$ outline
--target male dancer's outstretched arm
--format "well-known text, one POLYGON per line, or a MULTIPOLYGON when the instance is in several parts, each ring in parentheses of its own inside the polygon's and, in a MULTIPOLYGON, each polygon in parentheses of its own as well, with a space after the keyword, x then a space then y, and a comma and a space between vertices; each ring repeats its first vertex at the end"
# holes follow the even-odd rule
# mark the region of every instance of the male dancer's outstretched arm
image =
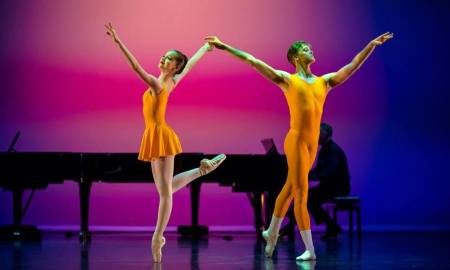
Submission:
POLYGON ((113 27, 111 23, 105 25, 107 30, 107 34, 110 35, 113 40, 119 47, 127 59, 129 63, 132 68, 144 82, 157 92, 159 92, 162 88, 160 83, 156 77, 152 75, 147 73, 142 67, 137 60, 127 48, 123 42, 119 39, 118 35, 113 27))
POLYGON ((216 48, 224 50, 253 67, 262 75, 266 78, 278 85, 283 89, 287 88, 289 84, 289 73, 285 72, 286 71, 277 70, 273 68, 264 62, 256 58, 250 54, 232 47, 229 45, 222 42, 218 37, 214 36, 209 36, 205 38, 210 44, 215 46, 216 48))
POLYGON ((372 40, 361 52, 357 54, 351 62, 340 69, 336 72, 330 73, 323 76, 326 81, 328 86, 328 90, 341 84, 353 75, 362 65, 368 57, 369 57, 376 47, 393 38, 393 33, 387 32, 372 40))

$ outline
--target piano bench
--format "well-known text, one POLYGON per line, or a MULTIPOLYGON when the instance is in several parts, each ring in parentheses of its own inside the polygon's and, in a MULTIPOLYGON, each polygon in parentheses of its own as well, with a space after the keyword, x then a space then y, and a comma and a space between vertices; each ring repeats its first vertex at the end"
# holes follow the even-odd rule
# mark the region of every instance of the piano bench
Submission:
POLYGON ((349 211, 349 231, 351 236, 353 236, 353 212, 356 212, 356 217, 357 235, 360 239, 362 230, 361 227, 361 209, 360 205, 361 199, 356 196, 344 196, 340 197, 335 197, 330 203, 332 213, 332 217, 335 222, 337 222, 337 211, 349 211))

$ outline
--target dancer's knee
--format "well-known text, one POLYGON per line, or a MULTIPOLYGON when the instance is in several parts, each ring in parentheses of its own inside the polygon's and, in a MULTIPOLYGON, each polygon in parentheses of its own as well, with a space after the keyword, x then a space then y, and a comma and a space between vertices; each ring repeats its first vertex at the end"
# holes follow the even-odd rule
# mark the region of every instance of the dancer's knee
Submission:
POLYGON ((171 199, 172 197, 173 192, 172 191, 172 187, 168 185, 162 185, 158 192, 160 199, 171 199))
POLYGON ((171 200, 172 198, 172 194, 169 194, 169 192, 163 192, 159 194, 160 200, 164 200, 163 199, 167 200, 171 200))
POLYGON ((293 197, 285 196, 279 196, 276 201, 275 204, 274 215, 277 217, 284 217, 290 205, 292 198, 293 197))
POLYGON ((307 190, 303 189, 296 189, 294 192, 294 199, 296 202, 306 206, 307 204, 307 199, 308 197, 307 190))

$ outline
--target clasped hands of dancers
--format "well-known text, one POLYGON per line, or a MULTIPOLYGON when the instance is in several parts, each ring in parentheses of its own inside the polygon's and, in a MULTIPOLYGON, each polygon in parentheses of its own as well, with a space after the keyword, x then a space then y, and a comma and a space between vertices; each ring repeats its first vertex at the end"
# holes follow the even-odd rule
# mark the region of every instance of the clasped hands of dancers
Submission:
POLYGON ((285 138, 284 147, 288 165, 288 173, 286 182, 276 200, 275 207, 269 228, 261 233, 266 242, 265 255, 271 258, 276 246, 281 223, 293 199, 295 217, 305 248, 304 253, 297 257, 296 260, 316 260, 311 233, 309 215, 307 209, 308 181, 308 173, 312 166, 317 152, 321 118, 325 100, 330 90, 346 81, 365 61, 376 47, 393 38, 393 33, 387 32, 372 40, 355 56, 351 62, 337 71, 316 77, 309 68, 315 61, 311 45, 304 41, 294 42, 288 50, 287 59, 297 69, 293 74, 273 68, 250 54, 232 47, 215 36, 205 37, 206 43, 189 59, 178 50, 169 50, 159 61, 160 76, 156 77, 146 72, 120 39, 111 24, 106 24, 107 33, 118 46, 137 75, 147 84, 148 88, 143 95, 143 112, 145 127, 142 137, 138 160, 150 162, 153 177, 160 197, 157 224, 152 239, 152 253, 154 262, 160 262, 162 257, 161 250, 165 243, 163 235, 169 219, 172 208, 172 194, 196 179, 214 170, 226 159, 223 153, 210 160, 206 159, 202 160, 199 167, 173 176, 174 156, 182 152, 180 141, 174 131, 165 123, 165 113, 169 95, 181 80, 207 51, 211 51, 214 47, 223 50, 254 68, 260 74, 277 85, 284 93, 290 112, 290 128, 285 138))

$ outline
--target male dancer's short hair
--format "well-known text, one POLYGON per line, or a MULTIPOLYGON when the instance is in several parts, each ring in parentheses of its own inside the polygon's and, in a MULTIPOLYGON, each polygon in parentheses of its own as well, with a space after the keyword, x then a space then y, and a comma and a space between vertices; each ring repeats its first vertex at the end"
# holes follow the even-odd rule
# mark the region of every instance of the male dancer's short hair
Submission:
POLYGON ((287 57, 289 62, 295 66, 295 65, 292 60, 294 59, 294 57, 298 52, 298 50, 304 46, 308 46, 309 47, 311 46, 310 43, 300 40, 302 41, 297 41, 292 44, 288 50, 287 57))

